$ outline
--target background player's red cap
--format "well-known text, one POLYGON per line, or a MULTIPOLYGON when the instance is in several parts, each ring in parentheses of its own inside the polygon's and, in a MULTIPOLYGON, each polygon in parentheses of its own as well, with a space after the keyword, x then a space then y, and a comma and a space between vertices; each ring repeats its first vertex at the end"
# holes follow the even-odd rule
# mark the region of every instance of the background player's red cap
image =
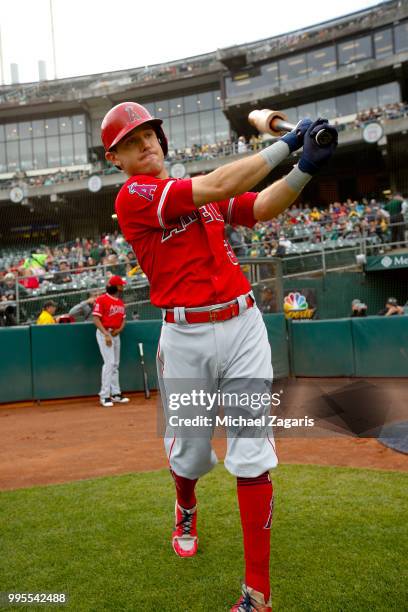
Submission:
POLYGON ((123 286, 127 284, 127 282, 123 280, 120 276, 116 275, 114 275, 110 277, 107 284, 109 286, 123 286))
POLYGON ((168 149, 168 142, 161 126, 163 122, 159 119, 152 117, 148 110, 143 106, 134 102, 124 102, 113 107, 105 116, 101 125, 101 137, 105 150, 108 151, 114 147, 129 133, 137 127, 146 123, 150 123, 155 131, 164 154, 167 155, 168 149))

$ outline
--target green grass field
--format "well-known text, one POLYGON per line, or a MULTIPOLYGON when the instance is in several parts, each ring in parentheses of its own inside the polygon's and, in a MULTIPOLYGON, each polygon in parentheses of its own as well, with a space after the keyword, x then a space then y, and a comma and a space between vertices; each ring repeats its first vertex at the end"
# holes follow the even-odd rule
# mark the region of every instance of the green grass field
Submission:
MULTIPOLYGON (((238 597, 243 573, 241 536, 234 479, 220 466, 201 481, 198 485, 200 550, 196 559, 176 558, 170 544, 174 502, 173 484, 167 471, 120 476, 0 493, 1 544, 0 553, 0 591, 46 592, 69 592, 70 603, 62 608, 78 611, 226 612, 238 597)), ((354 469, 288 465, 279 467, 274 476, 276 499, 272 536, 271 574, 275 611, 402 611, 408 609, 407 576, 407 503, 408 474, 354 469)), ((39 610, 45 607, 22 606, 18 609, 39 610)))

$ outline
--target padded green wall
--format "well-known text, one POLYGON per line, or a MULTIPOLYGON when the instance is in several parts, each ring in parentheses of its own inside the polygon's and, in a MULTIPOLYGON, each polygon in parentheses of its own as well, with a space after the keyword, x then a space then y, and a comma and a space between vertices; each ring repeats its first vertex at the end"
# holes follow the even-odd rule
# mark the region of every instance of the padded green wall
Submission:
POLYGON ((287 334, 286 320, 283 314, 264 314, 264 319, 268 334, 268 338, 272 349, 272 361, 274 373, 274 379, 285 378, 289 376, 289 358, 287 334))
POLYGON ((354 372, 354 356, 351 329, 351 319, 341 319, 339 320, 311 321, 291 321, 290 326, 290 333, 292 357, 292 369, 295 376, 329 377, 340 376, 352 376, 354 372))
POLYGON ((354 319, 352 328, 355 356, 355 375, 363 377, 367 376, 390 377, 408 377, 408 316, 393 316, 389 317, 375 317, 364 319, 354 319))
MULTIPOLYGON (((32 326, 32 340, 34 395, 35 399, 45 399, 62 397, 96 395, 99 391, 102 362, 95 336, 95 329, 93 324, 78 324, 51 326, 32 326)), ((143 383, 138 346, 138 342, 143 342, 149 384, 151 388, 156 388, 156 355, 162 320, 145 321, 129 322, 121 336, 121 353, 120 382, 123 391, 143 390, 143 383)), ((265 319, 272 348, 275 378, 287 377, 289 373, 285 318, 279 315, 266 315, 265 319)))
MULTIPOLYGON (((332 376, 385 377, 408 377, 408 316, 386 318, 378 317, 316 321, 293 321, 288 323, 291 364, 289 360, 289 344, 287 338, 287 324, 282 314, 272 314, 264 316, 272 352, 275 379, 287 377, 290 371, 296 376, 328 377, 332 376)), ((0 330, 0 402, 96 395, 99 390, 102 361, 96 341, 94 325, 89 323, 67 325, 4 328, 0 330)), ((122 389, 126 391, 143 390, 143 384, 138 347, 138 342, 143 342, 150 388, 156 388, 156 353, 161 327, 161 320, 129 322, 122 335, 120 377, 122 389)))
POLYGON ((102 361, 96 341, 94 324, 79 323, 77 324, 32 326, 32 354, 34 399, 45 399, 92 395, 97 393, 100 382, 100 374, 102 361))
POLYGON ((11 402, 22 401, 32 399, 32 375, 31 362, 30 339, 30 327, 26 326, 20 327, 6 328, 0 329, 0 402, 11 402))
POLYGON ((148 378, 149 387, 153 389, 157 388, 156 361, 157 348, 160 335, 162 320, 154 320, 146 321, 142 321, 132 322, 127 324, 121 338, 121 356, 120 379, 122 389, 126 391, 143 390, 143 377, 140 362, 138 343, 143 342, 144 357, 148 378))
MULTIPOLYGON (((34 399, 45 399, 62 397, 95 395, 99 392, 102 363, 102 359, 96 340, 94 324, 79 323, 78 324, 32 327, 32 350, 34 393, 34 399)), ((148 370, 149 384, 155 387, 155 358, 157 343, 160 331, 161 321, 141 321, 128 323, 121 337, 121 350, 120 383, 123 391, 143 390, 143 383, 138 350, 138 342, 144 342, 145 359, 148 370)))

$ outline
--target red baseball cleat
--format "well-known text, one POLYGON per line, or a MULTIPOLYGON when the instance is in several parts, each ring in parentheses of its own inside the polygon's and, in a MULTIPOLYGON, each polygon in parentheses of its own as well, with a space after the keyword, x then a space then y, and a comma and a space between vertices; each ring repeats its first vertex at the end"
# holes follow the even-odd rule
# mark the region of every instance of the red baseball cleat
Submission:
POLYGON ((248 587, 244 584, 242 587, 242 595, 238 602, 231 608, 230 612, 272 612, 272 606, 271 599, 267 602, 265 602, 264 595, 261 593, 256 591, 250 587, 248 587))
POLYGON ((197 520, 197 505, 190 509, 185 509, 178 505, 176 500, 175 511, 175 528, 172 537, 172 545, 176 554, 181 557, 193 557, 197 552, 198 542, 198 538, 196 526, 197 520))

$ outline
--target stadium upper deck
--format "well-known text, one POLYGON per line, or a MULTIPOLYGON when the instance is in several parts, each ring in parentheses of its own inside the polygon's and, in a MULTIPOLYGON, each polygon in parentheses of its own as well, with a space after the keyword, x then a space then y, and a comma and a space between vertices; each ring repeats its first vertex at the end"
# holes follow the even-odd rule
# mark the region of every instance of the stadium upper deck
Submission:
MULTIPOLYGON (((98 197, 110 201, 120 179, 120 175, 103 177, 101 192, 91 196, 86 178, 49 186, 25 185, 24 176, 32 176, 74 167, 85 175, 96 161, 104 159, 100 139, 100 120, 111 106, 126 99, 138 100, 163 120, 173 158, 182 157, 186 172, 191 175, 209 171, 230 157, 206 155, 197 160, 190 154, 191 150, 226 142, 241 135, 249 139, 253 132, 247 121, 247 113, 255 107, 267 107, 285 110, 292 121, 304 116, 326 116, 344 126, 334 164, 304 191, 304 198, 317 204, 370 193, 374 196, 387 188, 408 191, 408 175, 404 170, 408 165, 408 117, 405 112, 393 118, 388 111, 399 103, 408 101, 408 2, 396 0, 294 32, 193 57, 152 66, 59 80, 0 87, 0 200, 3 206, 11 206, 9 185, 2 190, 2 181, 16 179, 23 184, 24 201, 38 201, 34 209, 48 205, 51 196, 62 194, 64 198, 98 197), (360 113, 377 116, 384 134, 376 145, 364 141, 364 123, 354 121, 360 113), (384 112, 365 113, 379 108, 388 110, 384 112)), ((15 206, 13 216, 19 215, 15 206)))

